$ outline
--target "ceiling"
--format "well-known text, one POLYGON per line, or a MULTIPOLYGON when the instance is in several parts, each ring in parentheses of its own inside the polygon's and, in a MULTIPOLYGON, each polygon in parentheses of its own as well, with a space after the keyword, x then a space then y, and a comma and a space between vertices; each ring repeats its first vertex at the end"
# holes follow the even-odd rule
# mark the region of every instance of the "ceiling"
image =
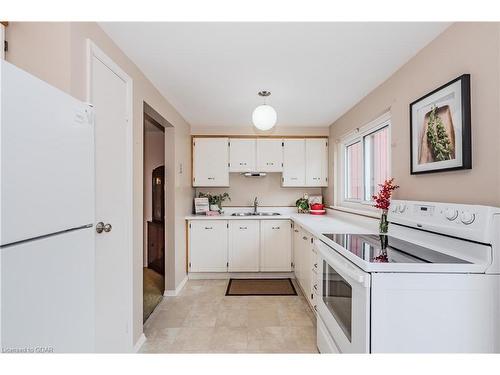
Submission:
POLYGON ((270 90, 272 94, 268 101, 277 111, 279 126, 328 126, 393 73, 446 28, 449 23, 202 23, 106 22, 99 25, 136 64, 186 120, 194 127, 227 126, 250 126, 252 110, 263 101, 256 95, 259 90, 270 90))

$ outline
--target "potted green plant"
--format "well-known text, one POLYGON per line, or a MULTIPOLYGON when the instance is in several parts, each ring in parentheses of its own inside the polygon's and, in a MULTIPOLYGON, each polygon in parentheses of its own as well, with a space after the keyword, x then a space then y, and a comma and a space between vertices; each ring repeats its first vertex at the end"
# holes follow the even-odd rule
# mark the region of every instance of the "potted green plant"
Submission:
POLYGON ((209 203, 211 212, 212 211, 221 211, 222 205, 222 203, 226 200, 231 200, 229 194, 226 192, 222 194, 214 195, 210 193, 206 193, 200 192, 198 196, 200 198, 208 198, 209 203))
POLYGON ((304 194, 303 197, 299 198, 295 203, 298 210, 298 213, 305 213, 309 212, 309 203, 308 198, 309 200, 308 194, 304 194))

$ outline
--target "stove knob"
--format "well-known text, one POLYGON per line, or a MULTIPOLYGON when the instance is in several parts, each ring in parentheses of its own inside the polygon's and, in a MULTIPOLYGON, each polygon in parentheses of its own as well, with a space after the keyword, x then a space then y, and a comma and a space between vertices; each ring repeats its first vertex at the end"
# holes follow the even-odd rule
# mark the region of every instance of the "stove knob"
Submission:
POLYGON ((406 209, 406 204, 400 204, 398 207, 398 209, 399 213, 403 213, 406 209))
POLYGON ((450 221, 454 221, 458 216, 458 210, 449 208, 445 210, 444 214, 447 220, 448 219, 450 221))
POLYGON ((475 215, 474 213, 466 212, 462 212, 460 219, 463 224, 469 225, 473 223, 475 219, 475 215))

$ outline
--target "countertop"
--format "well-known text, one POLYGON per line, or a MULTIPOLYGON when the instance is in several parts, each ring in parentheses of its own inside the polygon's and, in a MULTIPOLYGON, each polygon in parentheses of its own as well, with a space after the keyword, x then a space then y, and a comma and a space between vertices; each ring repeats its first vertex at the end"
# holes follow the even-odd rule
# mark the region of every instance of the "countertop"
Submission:
POLYGON ((378 233, 378 220, 371 218, 353 214, 327 209, 327 215, 298 214, 295 208, 288 207, 282 208, 260 207, 258 212, 279 212, 281 215, 271 216, 230 216, 234 212, 247 212, 252 211, 252 208, 247 207, 243 208, 227 208, 225 214, 217 216, 191 215, 185 217, 186 220, 291 220, 318 238, 323 233, 378 233))

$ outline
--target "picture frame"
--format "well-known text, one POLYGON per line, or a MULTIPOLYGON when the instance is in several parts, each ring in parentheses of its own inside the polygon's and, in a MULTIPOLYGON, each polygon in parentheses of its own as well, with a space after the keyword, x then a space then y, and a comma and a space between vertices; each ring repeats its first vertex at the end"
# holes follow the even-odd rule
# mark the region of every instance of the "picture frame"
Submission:
POLYGON ((470 83, 470 74, 463 74, 416 100, 409 105, 410 117, 410 175, 468 169, 472 169, 471 122, 470 83))

